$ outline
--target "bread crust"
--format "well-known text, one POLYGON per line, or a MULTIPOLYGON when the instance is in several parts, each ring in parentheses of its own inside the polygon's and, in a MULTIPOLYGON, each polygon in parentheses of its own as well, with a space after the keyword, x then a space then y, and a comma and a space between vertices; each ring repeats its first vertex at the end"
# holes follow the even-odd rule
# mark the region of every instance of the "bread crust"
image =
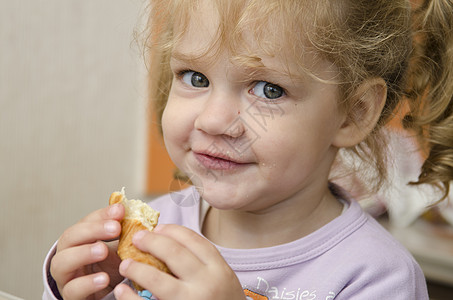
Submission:
MULTIPOLYGON (((121 222, 122 231, 121 231, 117 252, 122 261, 128 258, 131 258, 136 261, 150 265, 160 270, 169 274, 172 274, 168 268, 165 263, 148 253, 142 251, 135 247, 132 242, 132 239, 135 233, 142 230, 149 230, 139 220, 133 219, 126 219, 126 215, 125 217, 121 222)), ((110 205, 118 203, 122 203, 124 198, 124 194, 119 192, 115 192, 110 195, 109 203, 110 205)), ((144 289, 133 281, 133 283, 135 288, 140 291, 144 289)))

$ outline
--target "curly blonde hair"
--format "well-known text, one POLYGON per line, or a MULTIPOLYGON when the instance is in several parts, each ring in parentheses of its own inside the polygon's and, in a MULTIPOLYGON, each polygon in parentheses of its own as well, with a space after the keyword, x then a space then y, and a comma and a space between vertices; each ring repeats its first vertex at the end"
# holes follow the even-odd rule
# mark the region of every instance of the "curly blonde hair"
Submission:
POLYGON ((453 177, 453 2, 449 0, 423 1, 413 12, 414 48, 409 70, 408 83, 406 89, 406 94, 410 108, 410 112, 404 120, 405 126, 414 129, 418 134, 420 142, 427 151, 427 158, 423 165, 417 184, 427 183, 436 185, 440 183, 445 187, 445 197, 449 192, 449 184, 453 177))
MULTIPOLYGON (((451 0, 426 0, 415 9, 408 0, 267 0, 213 0, 220 18, 218 37, 211 49, 228 49, 236 62, 255 65, 258 61, 253 53, 238 52, 238 45, 243 45, 243 31, 253 32, 262 52, 275 56, 291 65, 299 65, 301 74, 312 71, 302 64, 303 53, 310 51, 320 59, 329 61, 338 68, 340 76, 333 82, 338 85, 342 97, 341 106, 354 122, 354 110, 359 103, 355 102, 353 95, 360 83, 372 78, 382 78, 387 86, 387 98, 381 115, 373 131, 365 140, 347 151, 354 154, 364 163, 372 166, 376 173, 373 187, 378 188, 386 177, 386 141, 381 129, 395 114, 402 101, 409 101, 410 111, 404 120, 406 126, 417 132, 428 154, 417 184, 428 183, 443 186, 446 195, 453 176, 453 112, 452 104, 453 86, 453 38, 452 33, 453 5, 451 0)), ((172 76, 169 65, 172 48, 182 35, 192 13, 203 13, 198 10, 201 0, 184 1, 180 0, 150 0, 149 17, 145 31, 144 48, 150 64, 149 89, 159 124, 171 86, 172 76), (174 24, 179 24, 177 31, 174 24)))

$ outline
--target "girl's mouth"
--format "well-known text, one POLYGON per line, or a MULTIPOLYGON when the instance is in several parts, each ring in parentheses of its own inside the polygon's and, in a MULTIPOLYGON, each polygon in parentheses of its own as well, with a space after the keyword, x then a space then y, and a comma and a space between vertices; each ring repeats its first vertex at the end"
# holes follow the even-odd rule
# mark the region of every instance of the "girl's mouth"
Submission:
POLYGON ((230 159, 217 156, 209 155, 209 154, 193 152, 195 157, 197 160, 204 168, 214 170, 232 170, 243 166, 248 165, 248 163, 238 162, 230 159))

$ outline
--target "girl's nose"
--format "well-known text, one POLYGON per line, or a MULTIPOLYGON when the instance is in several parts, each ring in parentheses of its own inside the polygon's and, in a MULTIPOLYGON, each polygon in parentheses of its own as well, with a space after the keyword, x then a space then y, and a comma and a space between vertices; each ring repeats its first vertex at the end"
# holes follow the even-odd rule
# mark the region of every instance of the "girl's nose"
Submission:
POLYGON ((207 100, 195 121, 194 127, 210 135, 224 135, 235 138, 242 136, 244 134, 245 128, 242 118, 240 118, 240 112, 238 102, 237 100, 226 94, 218 93, 213 93, 207 100))

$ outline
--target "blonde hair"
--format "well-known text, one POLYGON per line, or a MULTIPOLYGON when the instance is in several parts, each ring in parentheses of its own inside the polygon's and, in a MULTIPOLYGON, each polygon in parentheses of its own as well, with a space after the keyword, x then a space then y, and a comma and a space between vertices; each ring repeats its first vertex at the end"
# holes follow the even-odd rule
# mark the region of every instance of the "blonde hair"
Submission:
MULTIPOLYGON (((253 32, 262 52, 276 56, 291 65, 299 65, 301 72, 317 76, 301 63, 305 51, 315 53, 320 60, 326 60, 334 64, 339 71, 340 76, 334 80, 342 95, 341 107, 350 113, 351 121, 356 117, 353 113, 360 103, 352 101, 355 90, 361 82, 373 78, 382 78, 386 82, 388 91, 385 105, 379 120, 371 134, 358 145, 348 151, 357 155, 360 160, 377 170, 375 184, 377 189, 386 177, 385 149, 385 138, 380 129, 394 116, 396 107, 407 97, 411 108, 404 124, 418 133, 421 139, 427 140, 428 153, 418 183, 443 184, 446 194, 453 175, 453 124, 452 120, 453 70, 452 22, 453 5, 450 0, 427 0, 414 10, 407 0, 258 0, 211 0, 217 9, 220 19, 218 38, 210 49, 228 49, 236 62, 247 64, 260 64, 252 52, 239 52, 237 45, 244 45, 242 32, 246 30, 253 32)), ((146 32, 145 47, 150 64, 150 95, 159 124, 171 86, 172 75, 169 64, 172 49, 184 32, 181 28, 186 28, 192 13, 201 13, 198 9, 201 0, 186 1, 178 0, 150 0, 150 9, 146 32), (177 31, 174 24, 179 24, 177 31)))
POLYGON ((445 189, 444 198, 449 194, 449 184, 453 177, 453 2, 449 0, 433 0, 422 2, 420 6, 414 10, 413 16, 414 22, 414 49, 409 70, 409 82, 406 93, 410 109, 409 113, 404 120, 406 127, 414 129, 418 134, 421 143, 427 151, 427 157, 422 167, 418 181, 413 184, 422 184, 427 183, 436 185, 442 184, 445 189))

